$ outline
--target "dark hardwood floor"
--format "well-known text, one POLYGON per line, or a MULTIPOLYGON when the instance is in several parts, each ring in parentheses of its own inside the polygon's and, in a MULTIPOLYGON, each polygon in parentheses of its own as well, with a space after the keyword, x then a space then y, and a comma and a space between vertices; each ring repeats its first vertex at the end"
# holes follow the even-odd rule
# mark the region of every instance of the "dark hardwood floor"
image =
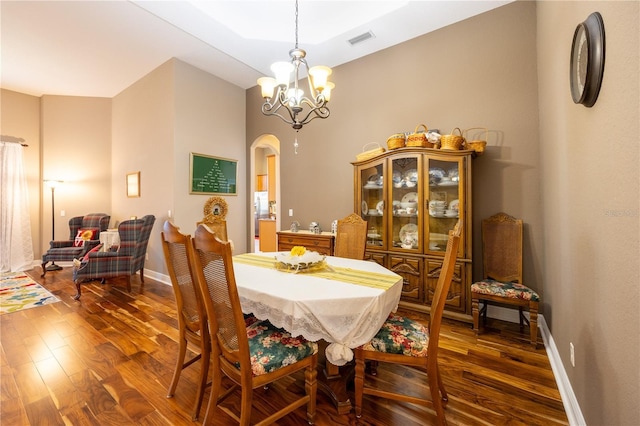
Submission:
MULTIPOLYGON (((190 413, 195 392, 197 367, 193 366, 184 371, 174 398, 166 398, 178 348, 174 299, 171 287, 146 278, 142 287, 138 276, 132 278, 132 293, 126 293, 123 280, 112 279, 103 285, 96 281, 84 284, 81 301, 74 301, 75 288, 71 280, 71 268, 49 273, 41 280, 39 267, 27 273, 62 300, 62 302, 0 316, 1 357, 0 362, 1 380, 0 421, 3 426, 80 425, 192 425, 190 413)), ((492 320, 488 332, 476 337, 468 324, 446 320, 442 328, 440 362, 449 400, 445 413, 449 425, 541 425, 568 424, 559 393, 542 342, 534 351, 514 324, 492 320)), ((361 420, 352 413, 339 416, 327 396, 318 392, 316 425, 427 425, 435 423, 434 412, 424 407, 366 397, 361 420)), ((257 421, 274 406, 282 404, 285 392, 304 392, 298 381, 292 379, 281 382, 267 390, 256 389, 252 421, 257 421)), ((377 379, 379 383, 407 390, 426 391, 425 373, 407 368, 381 366, 377 379)), ((305 425, 305 409, 301 408, 276 424, 281 425, 305 425)), ((215 425, 234 425, 233 421, 220 411, 215 418, 215 425)), ((240 399, 234 396, 228 403, 237 407, 240 399)), ((200 417, 204 416, 208 392, 200 417)))

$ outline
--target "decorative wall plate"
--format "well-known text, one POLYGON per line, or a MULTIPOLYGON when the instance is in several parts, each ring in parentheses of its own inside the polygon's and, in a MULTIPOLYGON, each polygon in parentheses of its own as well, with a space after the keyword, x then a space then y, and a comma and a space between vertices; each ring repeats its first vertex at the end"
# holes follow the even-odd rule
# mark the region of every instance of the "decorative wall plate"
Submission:
POLYGON ((205 204, 204 209, 204 222, 213 222, 219 220, 225 220, 228 210, 228 206, 226 202, 223 198, 216 196, 210 198, 205 204))

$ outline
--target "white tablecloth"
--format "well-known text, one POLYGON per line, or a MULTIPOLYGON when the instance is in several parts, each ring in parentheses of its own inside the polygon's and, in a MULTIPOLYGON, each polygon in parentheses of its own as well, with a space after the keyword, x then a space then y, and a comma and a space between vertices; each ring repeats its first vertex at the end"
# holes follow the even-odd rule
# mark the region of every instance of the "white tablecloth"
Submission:
MULTIPOLYGON (((274 325, 285 329, 295 336, 300 335, 311 341, 325 340, 331 343, 326 350, 327 360, 336 365, 343 365, 354 357, 351 350, 365 343, 375 336, 390 312, 394 312, 397 308, 402 288, 402 277, 373 262, 334 257, 326 257, 327 265, 390 275, 396 279, 392 287, 387 290, 318 277, 311 273, 290 273, 263 267, 234 262, 234 271, 242 308, 245 313, 253 313, 258 319, 267 319, 274 325)), ((276 253, 260 253, 260 255, 273 258, 276 253)))

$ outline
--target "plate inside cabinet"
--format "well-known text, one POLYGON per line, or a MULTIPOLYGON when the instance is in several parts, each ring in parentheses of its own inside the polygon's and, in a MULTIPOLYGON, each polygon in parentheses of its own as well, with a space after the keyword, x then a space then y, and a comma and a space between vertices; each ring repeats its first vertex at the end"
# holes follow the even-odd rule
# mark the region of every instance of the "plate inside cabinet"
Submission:
POLYGON ((417 246, 418 240, 418 228, 416 224, 409 223, 405 225, 400 229, 399 234, 400 240, 403 245, 417 246))
POLYGON ((362 214, 367 214, 368 212, 368 206, 366 202, 367 201, 362 201, 361 210, 362 208, 362 214))
POLYGON ((459 200, 457 199, 450 201, 449 208, 451 210, 459 210, 459 200))
POLYGON ((417 202, 418 200, 418 196, 416 192, 412 192, 405 194, 402 198, 402 202, 417 202))
POLYGON ((376 206, 376 211, 377 209, 378 214, 383 215, 384 207, 384 201, 379 201, 376 206))
POLYGON ((429 169, 429 174, 431 177, 435 177, 440 178, 444 177, 446 174, 444 170, 445 169, 435 167, 429 169))
POLYGON ((411 182, 417 182, 418 178, 418 173, 416 169, 409 169, 403 174, 403 178, 408 181, 411 182))

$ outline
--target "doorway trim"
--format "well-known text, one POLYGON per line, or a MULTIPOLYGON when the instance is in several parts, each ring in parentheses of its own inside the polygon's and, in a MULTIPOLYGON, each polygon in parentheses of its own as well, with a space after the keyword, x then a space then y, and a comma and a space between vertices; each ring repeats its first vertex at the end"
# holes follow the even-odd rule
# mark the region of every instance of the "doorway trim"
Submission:
POLYGON ((249 252, 255 252, 255 246, 254 242, 256 230, 255 227, 254 213, 254 202, 253 198, 257 187, 256 176, 256 148, 265 148, 271 151, 275 156, 276 200, 276 231, 280 230, 281 217, 280 164, 280 142, 278 138, 272 134, 264 134, 257 137, 250 146, 250 187, 248 207, 249 228, 248 243, 249 252))

